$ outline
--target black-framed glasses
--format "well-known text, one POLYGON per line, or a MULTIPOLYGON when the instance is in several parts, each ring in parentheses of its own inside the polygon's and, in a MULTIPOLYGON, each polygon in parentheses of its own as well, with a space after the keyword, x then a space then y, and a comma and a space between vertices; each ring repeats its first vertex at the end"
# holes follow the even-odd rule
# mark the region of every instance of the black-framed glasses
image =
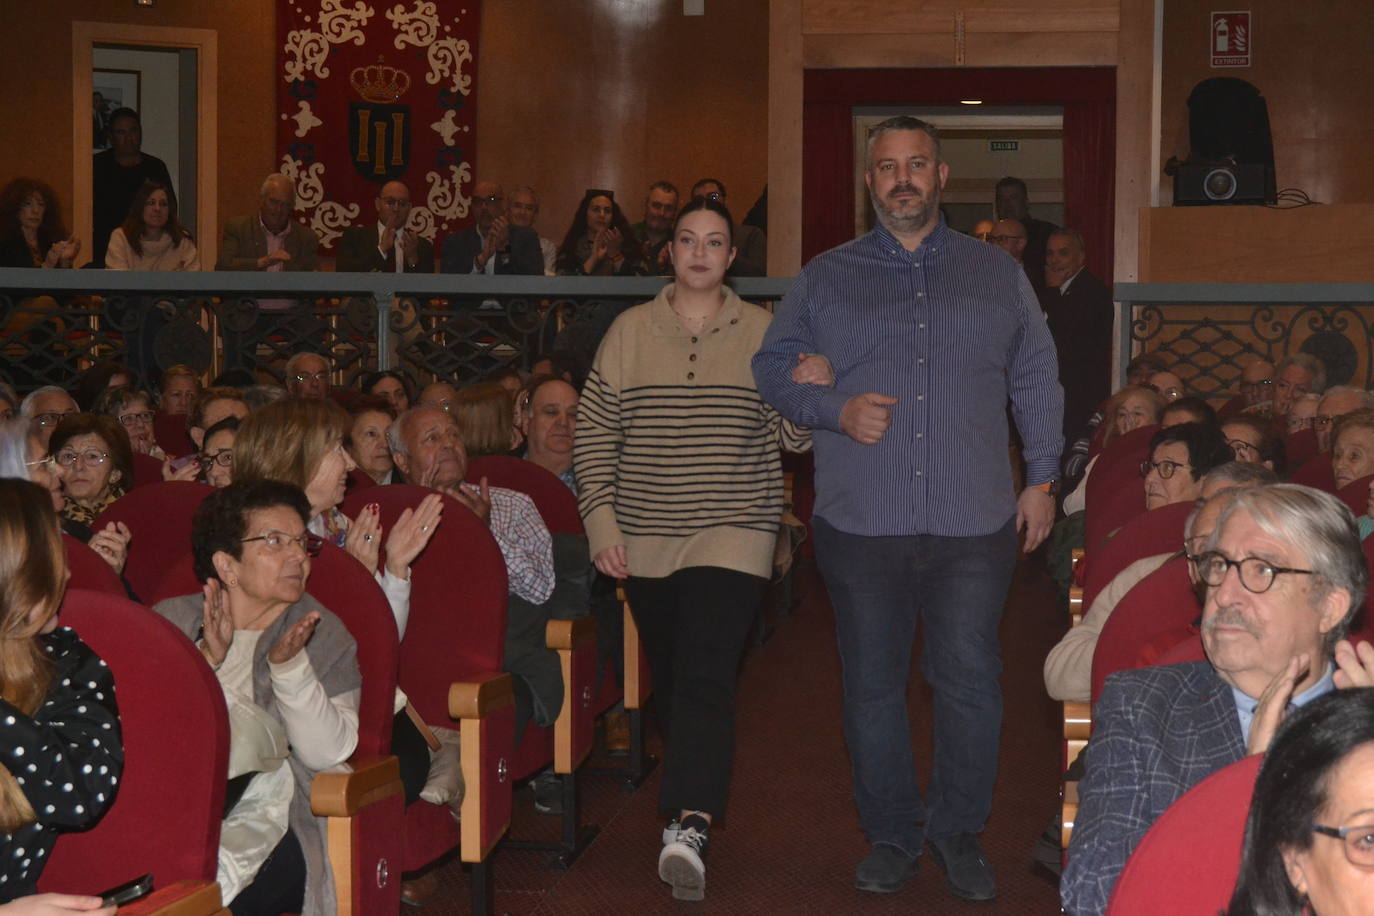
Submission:
POLYGON ((1278 567, 1259 557, 1247 557, 1234 561, 1218 551, 1210 551, 1191 559, 1200 579, 1209 586, 1216 587, 1222 584, 1230 568, 1236 567, 1241 585, 1247 590, 1256 594, 1264 593, 1270 589, 1279 574, 1315 574, 1312 570, 1278 567))
POLYGON ((297 373, 293 375, 293 379, 299 383, 303 383, 307 381, 327 381, 329 377, 329 371, 322 371, 314 373, 297 373))
POLYGON ((258 536, 242 539, 242 543, 261 541, 269 550, 276 551, 284 550, 288 544, 294 543, 298 546, 310 557, 318 556, 322 548, 323 538, 307 531, 297 536, 293 536, 281 531, 272 530, 258 536))
POLYGON ((44 427, 53 426, 61 422, 64 417, 79 412, 75 410, 55 412, 48 412, 36 415, 34 419, 37 424, 44 427))
POLYGON ((1152 470, 1157 472, 1161 479, 1170 479, 1179 468, 1191 467, 1190 465, 1169 460, 1163 460, 1156 462, 1145 460, 1140 463, 1140 473, 1142 477, 1147 477, 1152 470))
POLYGON ((153 412, 148 411, 124 414, 118 418, 120 423, 126 427, 131 427, 140 423, 151 423, 154 418, 153 412))
POLYGON ((85 452, 63 451, 56 456, 57 463, 64 467, 72 467, 79 461, 85 466, 90 467, 102 465, 108 458, 110 453, 88 448, 85 452))
POLYGON ((1366 867, 1374 867, 1374 824, 1362 825, 1354 825, 1337 828, 1313 823, 1311 828, 1314 833, 1342 840, 1347 860, 1354 865, 1366 867))
POLYGON ((233 448, 227 448, 214 453, 201 453, 199 456, 200 461, 203 466, 207 466, 212 463, 224 468, 231 467, 233 462, 233 448))

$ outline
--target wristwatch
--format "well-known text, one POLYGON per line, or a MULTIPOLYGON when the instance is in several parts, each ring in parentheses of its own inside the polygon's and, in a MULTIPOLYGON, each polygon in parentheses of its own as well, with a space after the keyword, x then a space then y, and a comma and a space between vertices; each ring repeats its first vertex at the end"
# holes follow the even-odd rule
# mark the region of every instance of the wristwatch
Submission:
POLYGON ((1037 485, 1032 488, 1038 489, 1053 497, 1059 494, 1061 486, 1061 478, 1055 478, 1037 485))

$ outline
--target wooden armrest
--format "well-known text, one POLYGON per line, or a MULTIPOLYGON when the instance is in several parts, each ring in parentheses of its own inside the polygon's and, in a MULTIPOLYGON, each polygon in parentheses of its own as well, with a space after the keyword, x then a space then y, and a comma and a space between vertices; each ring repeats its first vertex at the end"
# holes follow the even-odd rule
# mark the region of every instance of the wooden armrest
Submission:
POLYGON ((513 704, 513 680, 511 674, 491 672, 476 676, 466 681, 454 683, 450 687, 448 706, 450 716, 455 719, 481 719, 489 712, 513 704))
POLYGON ((1090 737, 1092 720, 1091 713, 1091 704, 1083 702, 1063 702, 1064 738, 1071 741, 1078 740, 1085 741, 1090 737))
POLYGON ((1076 586, 1071 586, 1068 599, 1068 608, 1070 615, 1071 627, 1076 626, 1081 622, 1084 611, 1083 605, 1084 595, 1084 591, 1082 587, 1076 586))
POLYGON ((1068 850, 1079 804, 1077 781, 1064 782, 1061 818, 1061 843, 1063 849, 1068 850))
POLYGON ((220 888, 216 882, 201 880, 184 880, 162 887, 149 895, 119 908, 118 916, 219 916, 228 914, 228 910, 222 907, 220 888))
POLYGON ((570 650, 596 641, 595 620, 591 616, 570 620, 551 620, 546 627, 546 647, 555 650, 570 650))
POLYGON ((311 807, 315 816, 334 817, 353 817, 362 809, 381 799, 403 792, 397 757, 389 756, 356 758, 336 769, 317 773, 312 781, 311 792, 311 807))

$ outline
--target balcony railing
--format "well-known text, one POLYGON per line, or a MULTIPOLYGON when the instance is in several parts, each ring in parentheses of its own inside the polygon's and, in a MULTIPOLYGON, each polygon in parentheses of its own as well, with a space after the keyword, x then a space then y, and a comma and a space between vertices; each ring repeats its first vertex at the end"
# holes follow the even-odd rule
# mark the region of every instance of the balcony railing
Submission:
POLYGON ((1374 388, 1374 284, 1354 283, 1244 284, 1118 284, 1115 288, 1118 312, 1117 383, 1124 383, 1126 362, 1145 350, 1164 353, 1192 392, 1216 399, 1238 391, 1240 374, 1246 360, 1257 356, 1275 363, 1292 353, 1303 352, 1322 358, 1328 369, 1328 383, 1374 388))
MULTIPOLYGON (((599 339, 616 315, 633 305, 651 299, 666 281, 661 278, 531 277, 439 274, 204 272, 168 273, 6 268, 0 272, 0 376, 22 392, 47 384, 65 385, 94 361, 111 358, 129 364, 145 387, 162 368, 181 363, 213 375, 236 368, 281 381, 284 359, 301 349, 330 354, 335 364, 335 385, 349 385, 372 368, 399 368, 421 383, 439 379, 462 385, 508 365, 526 369, 538 355, 555 348, 573 351, 589 364, 599 339)), ((741 296, 764 305, 782 298, 790 279, 742 278, 732 282, 741 296)))

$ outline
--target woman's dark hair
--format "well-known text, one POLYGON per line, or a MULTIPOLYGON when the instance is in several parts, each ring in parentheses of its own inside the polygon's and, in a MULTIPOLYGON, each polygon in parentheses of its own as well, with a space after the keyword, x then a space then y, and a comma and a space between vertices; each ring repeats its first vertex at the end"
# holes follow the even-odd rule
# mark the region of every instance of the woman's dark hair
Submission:
POLYGON ((361 377, 360 390, 367 395, 374 395, 373 389, 383 378, 390 378, 400 383, 406 394, 408 402, 413 402, 415 398, 414 389, 410 381, 403 372, 395 370, 380 370, 367 373, 361 377))
POLYGON ((679 209, 673 227, 674 235, 685 216, 693 212, 706 211, 713 213, 721 217, 727 223, 727 237, 733 247, 733 238, 734 222, 728 208, 717 200, 703 197, 695 197, 679 209))
POLYGON ((1289 715, 1280 727, 1259 772, 1247 822, 1241 864, 1237 883, 1227 911, 1228 916, 1298 916, 1306 910, 1306 901, 1290 884, 1283 859, 1284 852, 1309 850, 1313 842, 1312 826, 1329 797, 1331 771, 1353 750, 1374 740, 1374 688, 1349 688, 1330 692, 1289 715))
POLYGON ((393 422, 396 418, 398 413, 387 398, 381 396, 365 394, 352 400, 346 408, 350 420, 350 424, 343 437, 343 443, 346 449, 352 449, 353 445, 352 434, 352 425, 361 415, 371 412, 378 412, 390 417, 393 422))
POLYGON ((1155 450, 1164 444, 1183 443, 1188 449, 1192 480, 1197 481, 1214 468, 1234 460, 1234 452, 1228 444, 1219 427, 1214 424, 1192 422, 1161 428, 1151 439, 1148 453, 1152 461, 1155 450))
POLYGON ((191 542, 195 575, 202 583, 218 578, 213 562, 214 553, 223 551, 237 560, 242 558, 242 543, 246 533, 249 513, 257 510, 284 507, 297 511, 303 525, 309 522, 310 506, 302 490, 290 484, 272 480, 257 480, 246 482, 235 482, 205 497, 193 516, 191 542))
POLYGON ((586 374, 586 368, 576 352, 566 349, 556 349, 548 353, 537 356, 531 363, 531 367, 544 360, 548 360, 550 364, 549 374, 560 377, 580 390, 586 374))
POLYGON ((48 446, 50 455, 55 456, 72 438, 87 434, 96 434, 106 443, 112 468, 121 472, 119 479, 108 484, 111 488, 126 492, 132 487, 134 478, 133 453, 129 437, 123 426, 110 416, 88 412, 66 415, 53 431, 48 446))
POLYGON ((1253 415, 1237 414, 1224 419, 1220 425, 1243 425, 1254 432, 1258 440, 1258 450, 1262 461, 1268 461, 1277 475, 1283 478, 1287 461, 1284 441, 1275 431, 1271 424, 1267 423, 1253 415))
POLYGON ((118 375, 123 375, 132 382, 136 380, 136 373, 128 366, 112 360, 104 360, 94 364, 81 375, 72 392, 73 398, 81 409, 87 411, 93 410, 97 399, 109 385, 109 380, 118 375))
POLYGON ((558 258, 559 271, 576 272, 579 264, 577 249, 579 242, 588 235, 587 209, 594 197, 605 197, 611 200, 612 207, 612 227, 619 230, 623 240, 621 252, 627 261, 637 266, 640 259, 635 234, 614 196, 613 191, 602 189, 587 189, 578 205, 570 226, 559 249, 558 258))
POLYGON ((61 221, 60 206, 55 192, 48 184, 35 179, 20 177, 9 181, 0 192, 0 245, 11 244, 23 238, 19 218, 19 209, 35 192, 44 200, 45 211, 37 232, 37 242, 40 253, 45 255, 53 243, 66 238, 66 231, 61 221))
POLYGON ((149 180, 144 182, 132 199, 129 212, 121 227, 128 243, 136 254, 142 255, 143 232, 145 228, 143 213, 144 206, 151 195, 160 190, 164 192, 168 200, 168 221, 165 228, 173 240, 173 247, 178 247, 184 239, 192 239, 191 233, 179 223, 177 216, 177 201, 171 189, 163 184, 149 180))

